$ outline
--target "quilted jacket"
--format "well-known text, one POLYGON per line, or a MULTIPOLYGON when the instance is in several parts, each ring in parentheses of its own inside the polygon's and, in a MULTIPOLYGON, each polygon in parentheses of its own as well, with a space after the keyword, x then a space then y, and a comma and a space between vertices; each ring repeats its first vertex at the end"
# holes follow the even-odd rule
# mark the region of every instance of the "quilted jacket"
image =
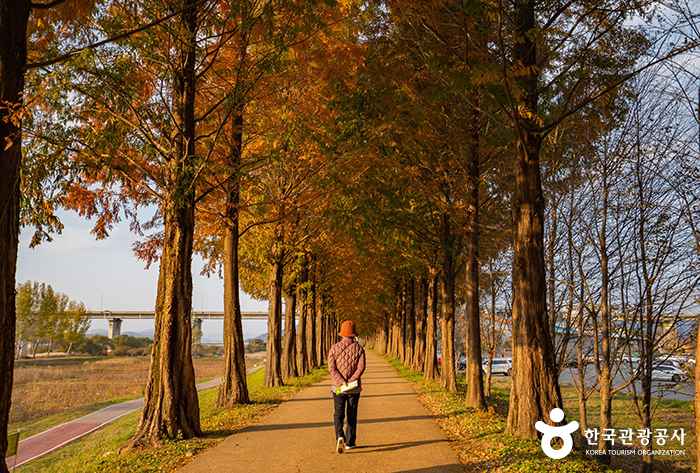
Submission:
POLYGON ((333 389, 340 387, 344 383, 349 383, 358 380, 358 388, 345 392, 352 393, 361 391, 361 377, 365 369, 365 352, 361 345, 352 338, 343 338, 342 340, 331 347, 328 357, 328 365, 332 378, 333 389))

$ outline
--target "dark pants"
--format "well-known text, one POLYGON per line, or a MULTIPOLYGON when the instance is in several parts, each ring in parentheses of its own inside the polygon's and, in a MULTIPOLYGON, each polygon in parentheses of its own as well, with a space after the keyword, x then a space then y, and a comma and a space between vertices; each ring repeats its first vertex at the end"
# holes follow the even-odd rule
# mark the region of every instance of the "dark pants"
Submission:
POLYGON ((334 419, 336 438, 344 438, 347 446, 356 446, 356 434, 357 416, 360 393, 352 394, 337 394, 333 393, 334 405, 334 419), (344 429, 344 425, 346 409, 347 404, 347 435, 345 435, 344 429))

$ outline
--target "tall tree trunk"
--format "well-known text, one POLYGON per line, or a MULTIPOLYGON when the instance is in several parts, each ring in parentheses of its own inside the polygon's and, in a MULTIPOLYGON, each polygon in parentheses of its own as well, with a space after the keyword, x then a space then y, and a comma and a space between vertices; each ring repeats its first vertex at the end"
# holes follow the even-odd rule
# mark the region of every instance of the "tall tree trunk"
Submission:
MULTIPOLYGON (((239 271, 238 261, 239 227, 238 209, 240 184, 235 171, 230 178, 228 185, 226 207, 223 263, 224 281, 224 356, 225 360, 224 371, 217 396, 216 407, 231 407, 237 404, 246 404, 250 402, 246 378, 245 349, 239 293, 239 271)), ((234 122, 237 129, 242 125, 243 118, 241 114, 234 122)), ((233 160, 240 164, 240 152, 233 151, 238 157, 233 160)), ((241 144, 241 136, 239 132, 237 144, 241 144)), ((239 167, 235 164, 231 169, 236 169, 239 167)))
POLYGON ((312 259, 309 271, 310 281, 309 290, 307 294, 307 307, 306 316, 307 320, 306 329, 307 330, 306 335, 307 339, 306 341, 309 361, 308 365, 310 369, 316 369, 319 365, 316 356, 316 352, 315 348, 316 344, 316 320, 315 316, 316 308, 316 296, 317 286, 315 280, 315 269, 316 265, 313 257, 312 259))
POLYGON ((282 309, 282 282, 283 268, 281 251, 274 250, 274 259, 270 266, 269 287, 269 299, 268 328, 266 350, 266 357, 267 355, 264 383, 264 387, 272 387, 283 386, 283 382, 281 366, 281 331, 282 309))
POLYGON ((393 356, 402 360, 404 347, 403 338, 403 322, 404 314, 403 316, 404 308, 405 294, 401 288, 399 290, 399 297, 397 303, 396 312, 393 321, 393 356))
POLYGON ((307 353, 306 327, 307 321, 307 292, 308 270, 306 257, 302 257, 302 267, 300 277, 300 284, 298 296, 299 302, 299 323, 297 337, 297 367, 299 376, 306 376, 309 372, 309 361, 307 353))
POLYGON ((578 320, 579 334, 577 342, 577 371, 578 377, 577 382, 579 417, 579 422, 581 431, 584 432, 588 429, 587 420, 587 402, 585 376, 586 372, 585 368, 584 359, 583 335, 585 327, 583 313, 584 315, 583 307, 580 305, 578 320))
POLYGON ((415 350, 416 336, 415 297, 415 282, 413 278, 409 278, 406 283, 405 319, 405 365, 410 367, 413 363, 413 359, 415 350))
POLYGON ((438 274, 436 269, 431 267, 429 270, 429 275, 427 295, 426 343, 426 347, 424 363, 424 379, 437 379, 440 375, 437 365, 437 321, 438 299, 438 274))
POLYGON ((285 294, 285 327, 283 351, 282 362, 282 377, 285 379, 297 377, 296 356, 296 346, 295 348, 296 332, 296 287, 289 288, 289 294, 285 294))
MULTIPOLYGON (((578 329, 576 342, 577 362, 577 370, 578 378, 576 382, 578 399, 580 432, 584 432, 588 429, 587 418, 587 400, 585 379, 584 348, 583 344, 585 329, 584 309, 583 304, 579 304, 579 309, 577 317, 577 325, 578 329)), ((573 222, 577 213, 574 205, 575 187, 571 185, 570 202, 567 235, 569 266, 569 312, 573 311, 574 301, 574 286, 575 280, 574 257, 573 222)), ((581 294, 578 300, 583 301, 584 284, 580 285, 581 294)), ((579 261, 579 271, 583 270, 579 261)))
MULTIPOLYGON (((642 166, 638 160, 636 170, 639 212, 638 235, 640 252, 639 259, 642 270, 642 281, 644 286, 640 287, 641 299, 640 303, 642 314, 641 318, 642 322, 640 331, 643 335, 641 350, 642 378, 641 376, 642 393, 641 428, 651 430, 651 415, 653 355, 655 350, 654 335, 654 308, 652 299, 653 281, 648 268, 646 232, 647 215, 646 211, 647 201, 644 194, 644 185, 641 178, 642 166)), ((652 438, 647 446, 643 447, 642 464, 641 473, 652 473, 653 469, 652 440, 652 438)), ((642 151, 638 150, 638 157, 642 157, 642 151)), ((637 137, 637 146, 641 140, 637 137)))
POLYGON ((466 379, 467 387, 465 402, 467 406, 480 410, 486 410, 486 402, 483 387, 483 382, 481 356, 481 335, 479 297, 479 230, 479 176, 480 172, 479 163, 479 113, 473 110, 470 114, 470 136, 469 151, 467 196, 466 249, 466 286, 465 290, 466 306, 466 379))
MULTIPOLYGON (((601 260, 601 305, 600 309, 601 321, 601 350, 597 357, 600 361, 598 376, 600 383, 600 431, 604 432, 612 427, 612 403, 611 348, 611 327, 609 303, 609 258, 607 248, 607 226, 608 190, 607 169, 604 164, 602 177, 603 181, 602 198, 602 220, 599 240, 601 260)), ((604 453, 601 460, 606 463, 611 462, 607 449, 615 444, 604 441, 604 436, 600 435, 598 449, 604 453)))
POLYGON ((425 364, 426 338, 427 308, 427 298, 428 284, 425 277, 421 277, 418 283, 418 294, 416 306, 416 338, 412 366, 412 370, 418 372, 423 372, 425 364))
POLYGON ((557 376, 553 342, 549 332, 546 305, 546 290, 543 245, 543 225, 544 203, 540 174, 539 158, 541 139, 534 119, 537 113, 538 99, 537 59, 533 33, 536 29, 535 12, 536 0, 518 0, 515 4, 515 29, 514 59, 525 72, 516 78, 522 92, 522 100, 514 105, 513 110, 517 144, 513 201, 514 250, 513 273, 513 376, 506 432, 523 437, 538 438, 535 424, 539 419, 549 423, 551 409, 563 407, 557 376))
MULTIPOLYGON (((556 307, 555 300, 556 296, 555 287, 556 278, 555 269, 555 249, 558 227, 558 208, 556 199, 552 199, 552 208, 549 213, 551 216, 551 224, 548 242, 548 252, 549 254, 547 259, 549 275, 547 279, 548 283, 549 307, 549 323, 550 337, 556 345, 556 307)), ((566 347, 561 350, 564 352, 566 347)))
MULTIPOLYGON (((231 149, 226 164, 231 174, 223 187, 226 193, 226 199, 224 221, 224 242, 223 263, 224 285, 224 356, 225 360, 224 371, 216 402, 217 408, 230 407, 239 404, 246 404, 250 402, 246 376, 245 349, 239 293, 239 234, 240 170, 243 142, 243 106, 240 102, 234 106, 231 122, 231 149)), ((246 50, 239 51, 241 61, 246 50)))
MULTIPOLYGON (((191 313, 192 307, 192 279, 191 266, 194 229, 194 177, 191 171, 194 167, 195 120, 194 116, 195 94, 195 42, 198 12, 194 6, 180 15, 177 42, 179 50, 175 64, 172 99, 172 121, 171 154, 165 170, 165 197, 163 201, 164 234, 155 313, 155 330, 149 375, 146 386, 144 405, 136 431, 124 447, 128 448, 147 443, 159 445, 164 436, 174 437, 180 434, 185 438, 201 436, 198 399, 191 353, 192 341, 191 313)), ((195 4, 195 0, 184 0, 183 7, 195 4)))
POLYGON ((487 357, 487 369, 485 383, 485 396, 490 398, 491 390, 492 366, 496 345, 496 286, 494 277, 493 264, 494 263, 490 262, 491 303, 490 306, 490 333, 489 331, 490 339, 487 357))
POLYGON ((400 335, 400 323, 403 300, 403 294, 401 285, 399 282, 396 286, 396 304, 395 311, 392 315, 390 321, 390 346, 389 355, 392 357, 398 358, 400 345, 399 339, 400 335))
POLYGON ((316 340, 315 347, 317 364, 320 366, 324 363, 325 358, 325 354, 322 349, 325 332, 324 307, 323 295, 317 285, 316 308, 316 340))
POLYGON ((455 265, 453 251, 453 238, 451 234, 451 220, 448 213, 443 211, 441 215, 441 239, 442 249, 441 256, 442 260, 441 277, 442 314, 441 324, 442 332, 441 355, 441 387, 451 391, 456 391, 455 353, 454 346, 455 302, 455 265))
POLYGON ((13 110, 20 111, 24 82, 24 67, 26 63, 26 41, 30 2, 26 0, 0 0, 0 75, 0 279, 2 286, 0 290, 0 473, 4 473, 8 471, 5 461, 5 453, 7 449, 7 429, 9 418, 13 380, 16 316, 15 293, 17 257, 19 237, 20 183, 20 171, 22 151, 21 116, 13 115, 13 110))
POLYGON ((406 359, 406 321, 407 317, 406 313, 407 303, 407 284, 405 279, 402 279, 401 290, 401 303, 398 318, 398 332, 397 336, 398 344, 398 357, 405 365, 406 359))

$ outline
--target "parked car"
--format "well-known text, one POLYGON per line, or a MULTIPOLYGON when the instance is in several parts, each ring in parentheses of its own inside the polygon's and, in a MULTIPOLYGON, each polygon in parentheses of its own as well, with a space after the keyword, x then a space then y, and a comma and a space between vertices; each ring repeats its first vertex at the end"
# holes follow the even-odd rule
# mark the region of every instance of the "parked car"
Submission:
POLYGON ((653 367, 652 374, 652 380, 659 380, 676 382, 680 382, 685 376, 685 374, 683 370, 675 366, 668 364, 660 364, 653 367))
POLYGON ((626 354, 622 356, 621 361, 629 363, 636 364, 640 363, 641 359, 639 356, 633 355, 630 356, 626 354))
POLYGON ((458 371, 466 371, 466 357, 462 357, 457 361, 456 366, 458 371))
POLYGON ((655 361, 664 364, 669 364, 677 367, 681 369, 685 367, 694 367, 695 363, 695 359, 693 357, 678 355, 662 355, 656 357, 655 361))
MULTIPOLYGON (((505 376, 510 376, 512 372, 512 358, 493 358, 492 363, 491 374, 502 374, 505 376)), ((488 359, 483 357, 482 362, 482 369, 484 373, 487 373, 488 367, 488 359)))

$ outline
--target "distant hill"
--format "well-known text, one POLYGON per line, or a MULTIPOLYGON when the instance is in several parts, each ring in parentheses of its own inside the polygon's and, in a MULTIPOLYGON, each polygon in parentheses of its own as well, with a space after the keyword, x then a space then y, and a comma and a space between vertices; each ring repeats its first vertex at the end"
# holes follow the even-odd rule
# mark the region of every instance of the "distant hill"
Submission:
MULTIPOLYGON (((144 337, 152 339, 154 338, 154 328, 149 330, 145 330, 140 332, 126 331, 122 332, 122 334, 129 335, 138 338, 144 337)), ((108 336, 108 329, 89 329, 86 334, 89 337, 95 335, 101 335, 108 336)))
POLYGON ((252 337, 245 339, 245 342, 247 342, 253 339, 259 339, 263 341, 266 341, 267 337, 267 333, 263 333, 255 337, 252 337))
POLYGON ((101 335, 108 336, 108 330, 106 329, 89 329, 85 334, 89 337, 95 335, 101 335))
POLYGON ((202 337, 202 343, 223 343, 223 334, 219 333, 206 333, 206 331, 202 337))
POLYGON ((150 339, 153 340, 155 331, 154 329, 149 329, 151 330, 146 330, 138 332, 128 331, 122 332, 122 334, 130 335, 138 338, 145 337, 150 339))

